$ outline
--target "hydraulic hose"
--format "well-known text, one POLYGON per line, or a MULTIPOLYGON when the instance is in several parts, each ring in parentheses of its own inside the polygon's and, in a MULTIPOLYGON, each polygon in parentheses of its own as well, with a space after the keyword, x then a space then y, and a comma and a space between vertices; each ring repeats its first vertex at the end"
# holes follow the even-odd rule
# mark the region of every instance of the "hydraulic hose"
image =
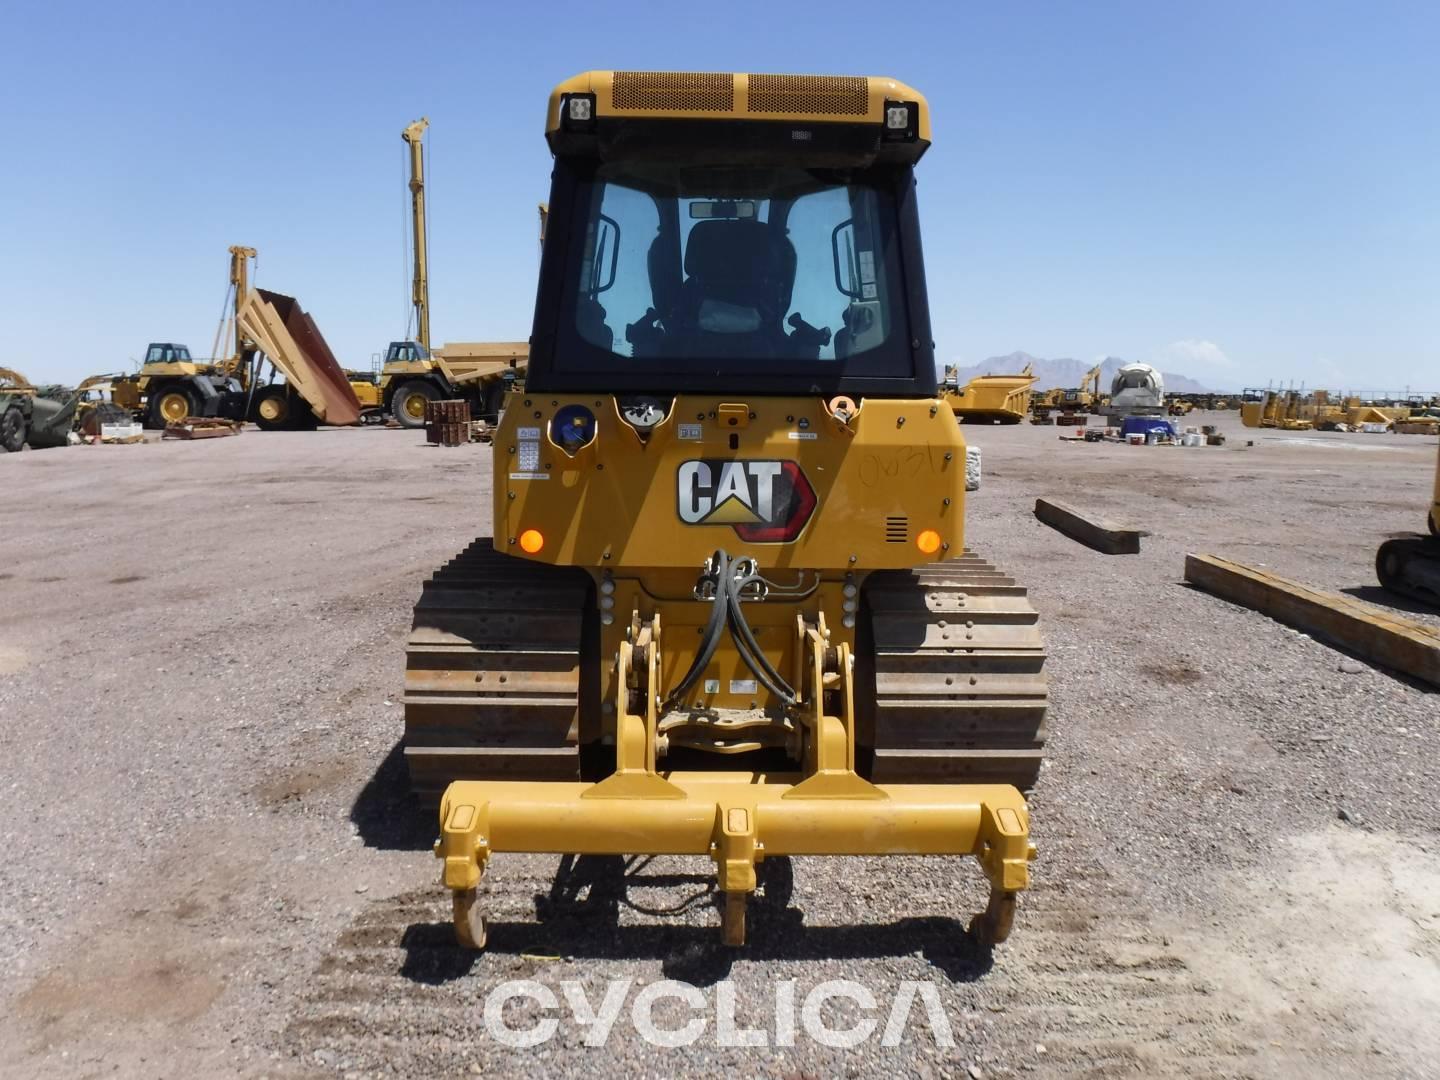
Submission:
POLYGON ((686 673, 665 698, 664 707, 669 708, 682 698, 699 679, 713 658, 727 623, 727 611, 729 604, 729 594, 723 583, 730 578, 729 555, 722 549, 716 551, 711 561, 712 570, 709 577, 714 587, 714 599, 711 613, 703 632, 700 648, 686 673))
POLYGON ((731 596, 728 612, 732 637, 742 660, 761 683, 787 705, 795 705, 798 701, 798 696, 770 662, 758 643, 741 609, 741 590, 749 584, 762 580, 758 574, 742 575, 729 576, 727 583, 731 596))
POLYGON ((767 689, 787 705, 798 703, 798 695, 771 663, 760 646, 741 609, 741 592, 751 584, 765 582, 759 574, 744 572, 746 561, 732 559, 724 549, 718 549, 711 558, 708 571, 701 579, 711 584, 714 596, 712 610, 703 631, 700 647, 687 671, 666 696, 662 707, 669 708, 680 702, 709 666, 727 629, 744 664, 767 689))

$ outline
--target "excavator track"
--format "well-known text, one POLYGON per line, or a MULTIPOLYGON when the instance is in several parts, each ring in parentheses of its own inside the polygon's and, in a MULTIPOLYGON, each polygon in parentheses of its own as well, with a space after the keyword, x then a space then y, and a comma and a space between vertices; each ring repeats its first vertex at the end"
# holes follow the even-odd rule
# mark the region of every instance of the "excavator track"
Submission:
POLYGON ((579 733, 585 679, 595 667, 587 653, 586 617, 593 606, 592 580, 583 570, 533 563, 496 552, 489 537, 480 537, 426 581, 416 607, 408 644, 404 694, 405 756, 413 790, 425 801, 437 802, 450 781, 458 779, 572 780, 580 776, 579 733))
MULTIPOLYGON (((579 745, 583 702, 598 695, 598 657, 587 643, 586 625, 595 626, 591 578, 582 571, 528 562, 495 552, 489 538, 479 538, 429 579, 415 608, 405 676, 405 756, 414 790, 426 801, 437 801, 449 782, 458 779, 575 780, 581 773, 579 745)), ((876 571, 866 579, 857 666, 862 771, 878 783, 1010 783, 1025 791, 1039 776, 1047 702, 1043 642, 1025 589, 968 550, 962 557, 912 571, 876 571)))
POLYGON ((1048 692, 1043 668, 1046 657, 1036 614, 1023 588, 972 551, 960 557, 911 571, 876 571, 865 580, 863 613, 868 613, 868 643, 861 639, 857 662, 857 704, 860 748, 868 752, 870 779, 887 783, 1003 782, 1027 791, 1038 777, 1043 753, 1048 692))

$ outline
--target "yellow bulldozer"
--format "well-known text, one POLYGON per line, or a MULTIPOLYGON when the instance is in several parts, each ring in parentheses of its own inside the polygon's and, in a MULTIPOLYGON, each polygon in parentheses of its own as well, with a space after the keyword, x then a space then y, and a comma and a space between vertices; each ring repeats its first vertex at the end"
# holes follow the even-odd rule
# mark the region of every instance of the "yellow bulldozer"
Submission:
POLYGON ((1382 587, 1397 594, 1440 608, 1440 457, 1437 457, 1437 467, 1428 518, 1428 536, 1420 534, 1394 537, 1382 544, 1377 553, 1376 564, 1377 575, 1382 587))
POLYGON ((789 856, 973 855, 989 886, 969 929, 984 944, 1005 939, 1034 856, 1025 794, 1040 772, 1047 700, 1044 642, 1024 589, 965 546, 965 440, 937 384, 913 170, 932 141, 929 108, 919 91, 888 78, 622 72, 582 73, 550 94, 546 135, 554 162, 527 385, 510 400, 494 438, 493 537, 480 538, 425 583, 407 649, 405 754, 414 788, 439 800, 439 855, 461 945, 485 944, 479 885, 493 855, 525 851, 579 856, 692 855, 713 860, 723 941, 744 944, 747 900, 789 856))

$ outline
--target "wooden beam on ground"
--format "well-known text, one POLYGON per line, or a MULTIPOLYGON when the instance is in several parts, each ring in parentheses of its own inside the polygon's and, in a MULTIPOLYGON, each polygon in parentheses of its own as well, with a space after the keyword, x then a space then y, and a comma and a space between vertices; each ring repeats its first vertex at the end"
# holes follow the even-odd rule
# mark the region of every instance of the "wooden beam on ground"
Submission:
POLYGON ((1105 554, 1138 554, 1140 550, 1140 539, 1146 532, 1121 526, 1102 518, 1089 518, 1067 505, 1051 500, 1041 498, 1036 500, 1035 515, 1038 519, 1075 540, 1105 554))
POLYGON ((185 420, 170 422, 163 431, 162 440, 171 438, 193 440, 239 435, 243 430, 243 422, 224 418, 215 418, 193 417, 185 420))
POLYGON ((1186 557, 1185 580, 1224 599, 1256 611, 1380 665, 1440 687, 1440 632, 1428 624, 1417 622, 1350 597, 1323 592, 1250 567, 1213 556, 1191 554, 1186 557))

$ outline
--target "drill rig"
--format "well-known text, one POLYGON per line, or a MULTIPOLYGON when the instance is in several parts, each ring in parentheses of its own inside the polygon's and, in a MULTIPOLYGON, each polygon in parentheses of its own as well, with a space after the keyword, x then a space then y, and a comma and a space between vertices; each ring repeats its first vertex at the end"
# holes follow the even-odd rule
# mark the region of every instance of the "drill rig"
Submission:
MULTIPOLYGON (((411 299, 416 328, 416 339, 390 342, 378 380, 378 405, 403 427, 416 428, 424 426, 427 402, 445 399, 467 400, 474 416, 494 421, 500 412, 509 385, 524 376, 527 346, 520 342, 479 342, 449 343, 437 348, 431 348, 428 278, 428 234, 423 142, 429 119, 423 117, 404 128, 401 135, 408 148, 413 273, 411 299)), ((543 243, 544 217, 542 208, 540 229, 543 243)))

